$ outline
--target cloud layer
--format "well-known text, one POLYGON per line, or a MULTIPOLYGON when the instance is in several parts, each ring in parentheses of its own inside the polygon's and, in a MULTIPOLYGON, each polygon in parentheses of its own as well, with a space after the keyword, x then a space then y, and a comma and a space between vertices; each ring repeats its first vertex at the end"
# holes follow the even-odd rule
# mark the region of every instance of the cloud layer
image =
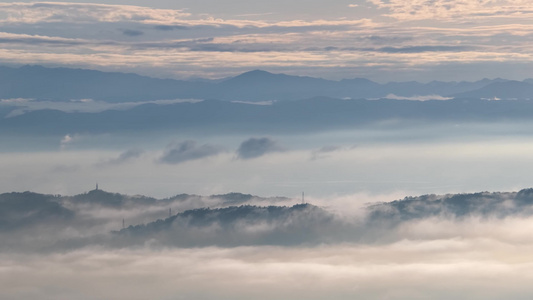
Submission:
POLYGON ((2 46, 0 63, 64 65, 110 70, 133 71, 160 77, 223 77, 258 68, 297 74, 306 74, 330 78, 369 77, 376 80, 401 80, 407 75, 420 80, 429 78, 452 80, 458 78, 442 72, 454 72, 456 63, 474 73, 482 66, 488 74, 476 75, 460 72, 464 79, 479 79, 484 76, 522 79, 529 76, 518 68, 518 64, 529 64, 533 61, 531 51, 528 46, 531 39, 531 14, 533 8, 528 1, 409 1, 397 0, 389 1, 374 0, 352 5, 348 10, 316 1, 307 18, 286 15, 282 18, 268 20, 269 14, 224 14, 226 18, 204 13, 192 13, 184 9, 168 9, 128 5, 115 5, 91 3, 0 3, 2 29, 0 33, 2 46), (324 19, 316 7, 335 7, 335 17, 324 19))
POLYGON ((432 241, 405 241, 387 245, 364 246, 350 245, 325 246, 313 248, 245 247, 230 249, 212 248, 190 249, 170 249, 161 251, 137 250, 111 251, 92 249, 56 254, 35 256, 1 255, 1 294, 4 299, 49 299, 66 298, 74 300, 92 298, 137 299, 204 299, 208 298, 227 299, 279 299, 288 297, 294 299, 352 299, 356 297, 368 299, 418 299, 429 298, 442 300, 464 297, 471 299, 498 299, 510 297, 514 299, 526 299, 531 290, 528 283, 533 275, 530 260, 527 254, 531 247, 531 243, 510 244, 491 239, 444 239, 432 241), (116 289, 127 284, 128 288, 116 289))

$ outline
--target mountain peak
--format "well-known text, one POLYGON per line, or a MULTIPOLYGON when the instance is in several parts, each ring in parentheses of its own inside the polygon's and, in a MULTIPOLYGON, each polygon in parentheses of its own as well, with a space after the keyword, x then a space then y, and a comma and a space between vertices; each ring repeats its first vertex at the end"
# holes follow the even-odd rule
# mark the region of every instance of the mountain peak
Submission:
POLYGON ((229 79, 229 80, 226 81, 241 80, 248 80, 250 79, 254 80, 267 79, 274 78, 278 76, 282 76, 282 74, 274 74, 263 70, 255 69, 257 70, 248 71, 229 79))
POLYGON ((276 75, 274 74, 264 70, 256 69, 254 70, 242 73, 241 75, 251 76, 252 75, 276 75))

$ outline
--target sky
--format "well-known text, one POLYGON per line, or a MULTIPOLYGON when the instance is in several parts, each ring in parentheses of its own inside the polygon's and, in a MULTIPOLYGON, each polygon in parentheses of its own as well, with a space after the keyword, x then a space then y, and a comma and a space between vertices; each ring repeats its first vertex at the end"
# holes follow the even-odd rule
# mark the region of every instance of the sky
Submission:
POLYGON ((380 82, 417 80, 421 81, 442 80, 474 80, 499 77, 522 80, 529 77, 533 59, 531 47, 533 3, 526 0, 438 0, 434 1, 380 0, 323 1, 319 0, 266 1, 216 0, 198 1, 136 1, 55 2, 0 1, 0 64, 9 65, 36 64, 75 67, 112 71, 131 72, 163 78, 222 78, 255 69, 333 79, 364 77, 380 82))
MULTIPOLYGON (((291 245, 260 242, 225 244, 209 243, 204 247, 180 246, 179 234, 211 240, 250 237, 251 241, 272 229, 281 232, 303 224, 297 215, 263 224, 252 217, 234 220, 235 226, 178 227, 184 223, 176 222, 169 235, 152 236, 126 247, 111 243, 124 218, 133 225, 166 217, 168 207, 157 204, 147 208, 127 205, 111 208, 83 202, 61 203, 75 212, 76 221, 71 224, 56 216, 58 205, 36 213, 31 203, 29 212, 18 210, 5 193, 0 203, 0 298, 9 300, 44 299, 380 299, 531 299, 533 274, 531 196, 522 203, 527 209, 506 215, 498 214, 514 207, 510 194, 500 194, 499 206, 483 215, 431 214, 435 203, 422 202, 430 213, 386 227, 395 218, 366 223, 370 205, 418 195, 478 192, 516 191, 531 186, 533 161, 532 121, 525 119, 450 120, 446 122, 399 120, 392 111, 390 119, 350 128, 292 132, 281 129, 266 133, 258 126, 231 133, 207 126, 197 130, 167 130, 140 132, 84 132, 64 126, 58 135, 5 133, 0 150, 0 193, 31 191, 53 195, 79 195, 98 188, 114 193, 165 198, 183 193, 205 195, 239 192, 268 197, 287 196, 286 202, 254 202, 250 204, 294 205, 305 191, 305 200, 331 214, 333 220, 349 227, 322 227, 320 222, 304 229, 317 230, 327 242, 291 245), (369 231, 359 239, 357 226, 369 231), (168 244, 158 244, 160 237, 169 238, 168 244)), ((533 77, 533 2, 529 0, 155 0, 68 1, 46 2, 0 0, 0 66, 38 65, 136 73, 161 78, 224 78, 259 68, 271 72, 335 79, 364 77, 381 83, 392 81, 471 81, 486 78, 524 79, 533 77)), ((0 98, 0 103, 16 107, 5 118, 21 116, 33 110, 56 109, 68 112, 98 113, 107 110, 126 110, 141 105, 171 105, 185 101, 196 103, 204 99, 174 99, 114 104, 92 99, 74 99, 62 102, 0 98)), ((217 208, 218 202, 198 202, 193 197, 179 206, 172 206, 173 214, 206 205, 217 208)), ((41 119, 32 120, 37 130, 41 119)))

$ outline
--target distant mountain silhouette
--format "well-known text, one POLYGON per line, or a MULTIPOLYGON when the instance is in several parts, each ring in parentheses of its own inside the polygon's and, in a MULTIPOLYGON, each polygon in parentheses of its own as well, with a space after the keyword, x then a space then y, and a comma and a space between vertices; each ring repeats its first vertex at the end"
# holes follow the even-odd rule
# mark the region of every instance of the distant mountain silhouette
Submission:
POLYGON ((0 133, 6 135, 32 135, 41 134, 62 136, 73 133, 122 133, 133 132, 137 134, 170 130, 179 130, 183 132, 196 132, 200 130, 209 134, 231 133, 266 134, 313 132, 369 126, 392 120, 399 124, 429 121, 433 124, 447 122, 493 122, 509 120, 530 120, 533 113, 533 101, 489 101, 474 99, 456 99, 445 101, 373 100, 344 100, 320 97, 305 100, 277 102, 271 105, 254 105, 212 100, 195 103, 180 103, 169 105, 145 104, 126 110, 112 110, 95 113, 85 113, 77 112, 69 113, 53 110, 39 110, 12 117, 0 118, 0 133))
POLYGON ((218 99, 237 100, 292 100, 306 98, 316 96, 331 96, 335 89, 341 87, 338 82, 309 77, 292 76, 283 74, 273 74, 265 71, 255 70, 256 71, 247 72, 225 81, 221 83, 218 88, 219 92, 218 99))
POLYGON ((493 83, 506 81, 502 79, 490 80, 486 79, 474 82, 442 82, 434 81, 429 83, 407 82, 395 82, 381 84, 362 78, 347 79, 336 81, 310 77, 275 74, 260 70, 250 71, 231 78, 220 80, 195 79, 187 80, 159 79, 128 73, 106 72, 80 69, 60 68, 48 68, 40 66, 24 66, 19 68, 0 67, 0 99, 23 98, 43 99, 55 101, 66 101, 84 99, 90 99, 111 102, 125 102, 170 99, 215 99, 229 101, 297 100, 321 96, 339 98, 383 98, 390 94, 406 97, 425 95, 453 95, 477 90, 493 83))
POLYGON ((15 98, 28 98, 58 100, 85 99, 104 100, 110 102, 122 102, 163 99, 188 98, 195 97, 198 90, 204 90, 210 83, 180 81, 176 80, 151 78, 134 74, 103 72, 91 70, 63 68, 47 68, 40 66, 25 66, 18 68, 0 67, 0 98, 4 99, 15 98))
POLYGON ((529 100, 533 99, 533 83, 516 81, 504 81, 500 82, 494 82, 476 90, 455 94, 450 96, 463 98, 467 97, 469 98, 486 99, 497 99, 510 100, 514 99, 529 100))

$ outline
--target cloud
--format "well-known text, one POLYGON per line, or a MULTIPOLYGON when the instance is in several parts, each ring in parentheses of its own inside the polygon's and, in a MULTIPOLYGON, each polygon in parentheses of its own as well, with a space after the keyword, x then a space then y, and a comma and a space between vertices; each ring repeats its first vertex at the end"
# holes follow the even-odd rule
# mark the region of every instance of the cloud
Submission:
MULTIPOLYGON (((207 38, 195 39, 168 40, 158 41, 139 41, 136 43, 105 40, 99 40, 79 39, 20 34, 4 33, 0 32, 0 44, 13 45, 22 45, 30 47, 40 47, 38 46, 53 47, 61 46, 68 47, 90 47, 97 51, 100 48, 114 47, 118 50, 133 49, 143 50, 150 49, 186 49, 190 51, 205 52, 260 52, 283 51, 294 51, 299 49, 293 49, 283 44, 272 44, 272 41, 267 40, 263 41, 258 38, 247 40, 246 37, 240 37, 240 40, 207 38)), ((122 34, 131 37, 139 37, 144 35, 144 31, 127 29, 121 30, 122 34)))
POLYGON ((117 165, 122 164, 137 158, 144 154, 144 151, 139 149, 131 149, 121 153, 118 157, 111 159, 108 160, 98 164, 99 165, 117 165))
POLYGON ((330 154, 334 152, 355 148, 353 146, 348 148, 347 147, 337 146, 325 146, 319 149, 315 150, 312 151, 312 153, 311 160, 315 160, 322 159, 329 157, 329 153, 330 154))
POLYGON ((224 151, 221 147, 206 144, 202 145, 198 145, 197 142, 190 140, 179 143, 172 143, 168 145, 163 155, 159 158, 159 162, 163 163, 172 164, 179 164, 188 161, 201 159, 216 155, 224 151))
POLYGON ((411 53, 432 52, 453 52, 468 51, 472 50, 468 47, 460 46, 413 46, 411 47, 386 47, 375 49, 375 51, 383 52, 388 53, 411 53))
POLYGON ((77 134, 71 135, 73 134, 67 134, 61 139, 60 144, 60 146, 62 150, 66 148, 69 145, 73 143, 81 137, 77 134))
POLYGON ((498 18, 529 18, 533 13, 533 4, 528 0, 506 0, 494 1, 490 0, 472 1, 450 0, 436 0, 432 1, 420 0, 366 0, 381 9, 386 9, 388 12, 384 15, 401 20, 460 20, 498 18))
MULTIPOLYGON (((198 38, 180 39, 167 39, 163 37, 148 41, 145 36, 125 41, 114 41, 111 36, 102 39, 53 37, 23 34, 0 33, 0 40, 5 46, 0 48, 0 63, 58 64, 110 71, 128 71, 160 77, 224 77, 257 68, 300 74, 327 74, 326 77, 375 77, 378 73, 380 81, 394 77, 402 81, 405 75, 429 78, 418 74, 430 72, 440 73, 433 70, 455 64, 459 64, 472 71, 467 74, 473 74, 475 64, 488 64, 492 61, 502 65, 526 63, 530 60, 522 48, 525 39, 513 36, 516 42, 510 42, 506 48, 496 47, 487 39, 481 41, 471 40, 482 35, 489 37, 500 28, 484 28, 484 30, 443 34, 443 30, 421 29, 416 32, 405 29, 372 29, 356 32, 349 30, 323 31, 285 34, 279 33, 261 33, 249 28, 254 34, 232 34, 221 29, 209 29, 205 34, 218 36, 211 38, 198 38), (442 46, 444 43, 461 43, 465 46, 442 46), (427 46, 436 42, 441 46, 427 46), (387 47, 369 47, 369 45, 383 46, 387 47), (351 47, 345 47, 348 40, 351 47), (237 51, 243 56, 235 56, 237 51), (409 40, 409 46, 403 45, 409 40)), ((506 70, 505 74, 493 74, 499 76, 520 74, 506 70)), ((517 28, 506 28, 509 33, 517 28)), ((492 65, 490 70, 497 70, 492 65)))
POLYGON ((127 36, 134 37, 143 35, 144 33, 143 31, 127 29, 123 30, 122 29, 122 33, 127 36))
POLYGON ((260 101, 252 101, 254 102, 248 101, 240 101, 236 100, 234 101, 230 101, 233 103, 246 104, 250 105, 263 106, 269 106, 273 105, 276 101, 272 100, 260 101))
POLYGON ((0 3, 0 9, 3 13, 3 17, 0 22, 9 23, 73 22, 77 23, 98 22, 119 22, 128 21, 144 23, 171 23, 191 15, 180 10, 163 9, 126 5, 111 5, 101 4, 79 3, 41 2, 35 2, 33 3, 0 3))
POLYGON ((406 241, 385 245, 360 246, 356 245, 325 245, 317 247, 238 247, 229 249, 216 247, 185 249, 167 249, 156 251, 144 248, 133 250, 112 251, 97 248, 42 255, 30 255, 0 254, 0 276, 8 279, 0 282, 0 296, 4 299, 135 299, 255 299, 259 300, 274 299, 353 299, 356 294, 359 299, 470 299, 475 300, 526 299, 533 291, 529 283, 533 273, 528 258, 531 243, 505 244, 496 240, 446 239, 434 241, 406 241))
POLYGON ((115 23, 126 22, 155 25, 155 29, 164 31, 176 29, 185 29, 191 26, 229 26, 241 28, 252 27, 260 28, 277 27, 297 28, 319 26, 346 26, 359 25, 370 22, 370 19, 358 20, 343 19, 337 20, 315 20, 311 21, 297 20, 272 22, 236 19, 231 21, 207 15, 194 16, 182 10, 170 9, 160 9, 148 7, 128 5, 115 5, 87 3, 34 2, 36 3, 0 3, 0 9, 4 13, 0 22, 11 24, 58 23, 62 22, 81 23, 111 22, 115 23))
POLYGON ((157 25, 153 27, 157 30, 164 31, 182 30, 185 30, 190 29, 189 27, 180 25, 157 25))
MULTIPOLYGON (((95 45, 99 43, 81 39, 70 38, 54 37, 36 35, 20 34, 16 34, 10 33, 0 32, 0 43, 5 44, 22 44, 31 46, 32 45, 65 46, 74 46, 91 45, 95 45)), ((105 42, 108 45, 113 43, 111 42, 105 42)))
POLYGON ((251 159, 259 157, 269 153, 283 151, 284 149, 275 141, 267 137, 262 138, 251 138, 241 143, 241 144, 237 150, 237 154, 238 158, 243 159, 251 159))
POLYGON ((5 118, 18 116, 32 111, 52 109, 69 113, 80 112, 96 113, 111 110, 127 110, 137 106, 146 104, 165 105, 169 105, 177 103, 197 103, 203 100, 191 99, 157 100, 150 101, 128 102, 112 103, 101 101, 95 101, 91 99, 72 100, 68 102, 48 101, 35 101, 35 99, 25 99, 20 98, 16 99, 4 99, 0 100, 0 106, 15 107, 5 118))
POLYGON ((390 94, 383 98, 389 99, 400 100, 425 101, 434 100, 450 100, 454 98, 439 96, 441 95, 428 95, 418 96, 418 95, 410 97, 398 96, 394 94, 390 94))

